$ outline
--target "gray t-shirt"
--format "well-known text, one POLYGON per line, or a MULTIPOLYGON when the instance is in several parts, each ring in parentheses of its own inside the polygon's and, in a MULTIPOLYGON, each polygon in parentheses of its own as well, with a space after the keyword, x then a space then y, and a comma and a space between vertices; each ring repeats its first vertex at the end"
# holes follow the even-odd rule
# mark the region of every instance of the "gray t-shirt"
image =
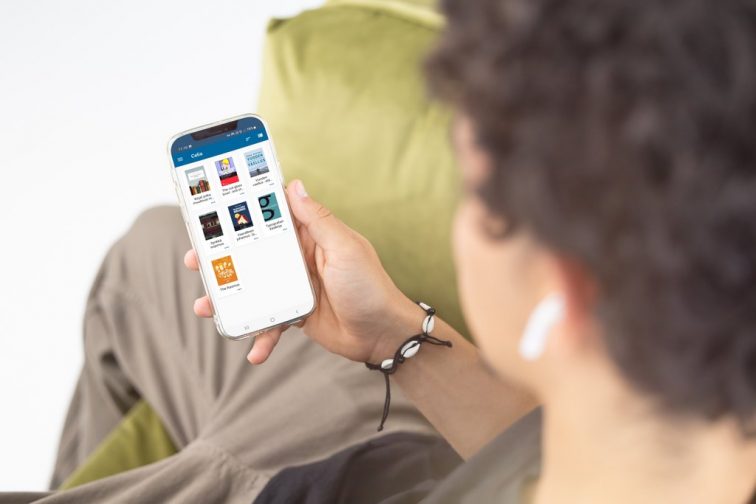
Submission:
POLYGON ((511 504, 521 504, 524 486, 539 477, 541 462, 541 443, 542 413, 540 407, 521 419, 486 446, 478 453, 456 469, 448 476, 421 502, 425 504, 476 504, 493 502, 511 504))
POLYGON ((253 504, 306 503, 416 504, 420 502, 428 504, 478 504, 491 502, 521 504, 524 485, 538 477, 540 465, 541 412, 539 408, 518 421, 467 462, 463 462, 446 441, 438 437, 401 432, 389 434, 349 448, 320 461, 284 469, 272 478, 253 504))

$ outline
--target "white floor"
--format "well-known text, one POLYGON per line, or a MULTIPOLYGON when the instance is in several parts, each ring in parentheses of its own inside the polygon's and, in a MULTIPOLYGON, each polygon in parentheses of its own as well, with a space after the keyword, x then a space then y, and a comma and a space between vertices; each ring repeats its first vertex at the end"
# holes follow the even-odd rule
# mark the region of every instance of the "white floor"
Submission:
POLYGON ((269 16, 287 16, 319 4, 322 0, 65 0, 1 0, 0 7, 0 205, 4 231, 0 243, 0 321, 0 490, 42 490, 46 487, 63 418, 82 359, 80 333, 84 299, 99 262, 111 242, 122 233, 140 210, 154 204, 175 202, 168 176, 166 140, 177 131, 254 109, 257 94, 264 27, 269 16))

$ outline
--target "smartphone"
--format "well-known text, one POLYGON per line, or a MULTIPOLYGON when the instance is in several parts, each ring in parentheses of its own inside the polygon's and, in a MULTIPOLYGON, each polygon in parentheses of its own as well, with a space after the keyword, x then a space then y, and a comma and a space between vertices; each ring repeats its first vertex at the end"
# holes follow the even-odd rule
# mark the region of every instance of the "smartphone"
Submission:
POLYGON ((261 118, 252 114, 246 114, 179 133, 170 139, 168 148, 171 161, 171 173, 182 215, 199 262, 201 277, 214 309, 214 319, 218 332, 224 337, 235 340, 246 338, 276 326, 295 323, 309 315, 315 308, 315 296, 284 188, 284 180, 268 128, 261 118))

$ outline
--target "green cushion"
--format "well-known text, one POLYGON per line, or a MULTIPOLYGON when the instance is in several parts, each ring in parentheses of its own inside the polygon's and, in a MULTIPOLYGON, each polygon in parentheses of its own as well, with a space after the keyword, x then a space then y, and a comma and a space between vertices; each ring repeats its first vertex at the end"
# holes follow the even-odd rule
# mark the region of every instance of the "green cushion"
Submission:
POLYGON ((156 413, 144 400, 140 400, 127 414, 114 430, 106 437, 84 463, 61 484, 60 489, 69 489, 102 478, 157 461, 176 453, 176 448, 156 413))
MULTIPOLYGON (((432 0, 331 0, 326 6, 286 20, 274 20, 269 26, 259 110, 270 126, 286 178, 303 178, 310 193, 373 242, 387 271, 406 294, 436 306, 441 316, 464 334, 466 330, 458 304, 450 246, 450 225, 459 182, 448 142, 449 115, 428 101, 419 69, 425 53, 440 28, 441 18, 430 7, 432 0)), ((175 448, 155 412, 142 400, 61 488, 68 488, 150 463, 175 453, 175 448)))
POLYGON ((466 330, 458 303, 451 252, 450 229, 459 183, 449 143, 449 114, 428 100, 420 68, 422 60, 437 34, 442 19, 433 11, 420 6, 380 0, 335 0, 322 7, 289 19, 271 22, 266 48, 259 114, 268 121, 285 177, 303 179, 309 193, 327 205, 334 213, 373 242, 388 273, 407 295, 438 307, 439 315, 465 334, 466 330))

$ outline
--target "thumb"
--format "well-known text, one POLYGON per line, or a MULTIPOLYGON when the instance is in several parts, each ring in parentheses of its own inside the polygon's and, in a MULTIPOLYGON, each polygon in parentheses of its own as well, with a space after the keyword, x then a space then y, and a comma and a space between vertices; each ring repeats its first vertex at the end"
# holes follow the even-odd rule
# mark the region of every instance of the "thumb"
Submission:
POLYGON ((332 214, 326 207, 309 197, 301 180, 294 180, 287 186, 287 193, 292 211, 297 221, 304 225, 316 244, 327 250, 337 247, 349 234, 349 228, 332 214))

